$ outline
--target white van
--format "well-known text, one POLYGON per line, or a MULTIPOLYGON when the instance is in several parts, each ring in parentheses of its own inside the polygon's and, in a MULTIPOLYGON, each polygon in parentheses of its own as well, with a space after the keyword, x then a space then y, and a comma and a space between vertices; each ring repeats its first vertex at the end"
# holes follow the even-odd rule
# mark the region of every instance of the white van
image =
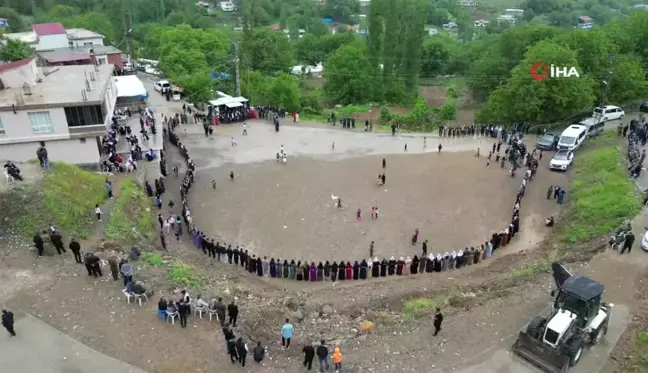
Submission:
POLYGON ((588 127, 580 125, 572 125, 565 129, 559 138, 558 145, 558 149, 565 149, 573 151, 579 148, 584 142, 587 137, 588 127))
POLYGON ((624 111, 620 107, 609 105, 605 106, 594 108, 593 117, 599 117, 603 118, 603 121, 607 121, 619 119, 622 119, 625 115, 624 111))
POLYGON ((164 93, 166 90, 171 88, 171 84, 166 80, 163 80, 156 82, 154 86, 155 90, 161 93, 164 93))

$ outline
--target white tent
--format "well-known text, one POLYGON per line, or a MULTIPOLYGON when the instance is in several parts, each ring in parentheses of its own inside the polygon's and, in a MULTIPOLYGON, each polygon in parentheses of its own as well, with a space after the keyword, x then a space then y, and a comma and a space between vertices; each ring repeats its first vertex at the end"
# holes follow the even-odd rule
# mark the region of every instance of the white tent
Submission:
POLYGON ((143 84, 136 75, 127 75, 125 76, 117 76, 114 78, 116 87, 117 94, 117 98, 136 98, 145 99, 149 96, 143 84))

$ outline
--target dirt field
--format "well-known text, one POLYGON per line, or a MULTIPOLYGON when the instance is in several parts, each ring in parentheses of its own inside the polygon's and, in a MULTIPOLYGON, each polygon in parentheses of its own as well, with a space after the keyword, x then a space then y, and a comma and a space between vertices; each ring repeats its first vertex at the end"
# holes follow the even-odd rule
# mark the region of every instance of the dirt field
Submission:
MULTIPOLYGON (((330 162, 299 157, 285 167, 273 161, 236 168, 241 176, 232 184, 224 174, 215 180, 221 186, 217 193, 207 188, 208 180, 201 180, 191 198, 195 218, 202 223, 201 229, 229 243, 242 245, 259 255, 277 258, 313 261, 355 260, 367 257, 370 242, 375 241, 375 254, 383 257, 420 255, 420 244, 414 248, 408 243, 415 228, 420 230, 422 240, 429 239, 429 252, 446 252, 481 244, 494 232, 506 227, 517 185, 497 166, 486 168, 484 159, 475 159, 472 153, 447 153, 441 161, 436 153, 387 156, 387 184, 383 187, 374 186, 381 171, 381 155, 330 162), (380 218, 372 221, 369 210, 373 206, 379 206, 380 218), (332 196, 340 196, 344 207, 338 211, 332 196), (362 209, 362 221, 356 223, 356 210, 362 209)), ((523 222, 529 216, 553 208, 546 201, 530 198, 525 204, 523 222)), ((537 183, 553 183, 547 178, 558 176, 543 172, 537 183)))

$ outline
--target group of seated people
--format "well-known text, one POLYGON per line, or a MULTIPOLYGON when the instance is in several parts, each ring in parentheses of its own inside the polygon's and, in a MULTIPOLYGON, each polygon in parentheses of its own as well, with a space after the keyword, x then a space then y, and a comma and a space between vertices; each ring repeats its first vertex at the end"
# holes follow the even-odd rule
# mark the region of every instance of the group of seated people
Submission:
MULTIPOLYGON (((397 260, 393 257, 386 259, 371 258, 353 262, 349 261, 327 261, 318 263, 298 260, 284 260, 257 256, 238 246, 232 250, 231 245, 214 243, 214 239, 208 238, 204 233, 200 232, 191 224, 190 229, 192 233, 194 245, 206 254, 216 258, 226 260, 229 264, 239 265, 251 273, 255 273, 259 276, 267 276, 275 278, 287 278, 299 281, 348 280, 354 280, 386 276, 438 272, 451 269, 458 269, 464 266, 475 264, 490 257, 494 251, 507 245, 519 231, 520 225, 520 206, 527 184, 531 179, 531 172, 527 172, 518 190, 510 222, 506 228, 492 234, 491 238, 479 247, 472 247, 456 251, 427 255, 427 240, 423 246, 423 252, 420 258, 416 255, 412 258, 401 257, 397 260)), ((172 144, 178 146, 186 161, 191 162, 186 147, 179 142, 177 137, 170 128, 169 135, 172 144)), ((191 181, 182 187, 184 200, 191 187, 191 181)), ((193 179, 193 174, 184 176, 193 179)))

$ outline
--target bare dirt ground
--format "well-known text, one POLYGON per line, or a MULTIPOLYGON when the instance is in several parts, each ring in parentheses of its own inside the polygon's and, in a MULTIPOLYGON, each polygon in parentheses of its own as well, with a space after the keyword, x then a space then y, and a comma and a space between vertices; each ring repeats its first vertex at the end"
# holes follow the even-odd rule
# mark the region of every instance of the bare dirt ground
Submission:
MULTIPOLYGON (((5 237, 0 243, 3 253, 0 265, 2 307, 28 312, 90 347, 150 372, 175 372, 189 369, 196 372, 301 372, 300 346, 323 338, 342 347, 346 372, 450 372, 472 367, 506 351, 518 329, 547 304, 552 282, 547 275, 524 280, 512 276, 514 270, 545 257, 552 248, 550 241, 540 242, 548 232, 541 225, 547 214, 557 215, 556 205, 544 198, 548 184, 566 184, 566 175, 547 172, 545 157, 537 178, 530 186, 522 208, 524 215, 521 237, 490 260, 458 271, 366 281, 349 281, 335 285, 328 282, 313 283, 260 279, 230 265, 213 262, 188 244, 170 242, 169 253, 163 254, 168 262, 176 257, 195 267, 195 272, 204 278, 200 290, 205 298, 222 295, 227 301, 236 295, 241 309, 236 335, 255 337, 269 349, 265 362, 260 367, 249 360, 245 370, 231 365, 226 357, 221 333, 215 322, 191 316, 187 330, 161 322, 155 315, 157 295, 177 297, 178 288, 168 284, 166 267, 153 267, 139 261, 135 266, 135 278, 150 283, 157 293, 143 306, 125 303, 120 284, 108 279, 107 267, 100 281, 88 277, 83 266, 74 264, 71 255, 36 260, 30 247, 5 237), (415 297, 435 298, 444 296, 445 321, 442 333, 433 339, 431 318, 405 319, 402 312, 404 300, 415 297), (282 351, 278 339, 283 317, 290 317, 296 326, 292 349, 282 351), (375 321, 374 333, 366 334, 358 332, 360 320, 375 321), (323 312, 329 304, 334 311, 323 312)), ((222 205, 236 210, 234 203, 221 200, 227 192, 238 198, 241 217, 250 208, 267 213, 267 220, 277 219, 281 212, 267 207, 246 182, 254 182, 269 199, 284 175, 293 183, 301 202, 328 203, 331 194, 324 186, 338 183, 348 188, 349 199, 382 198, 381 193, 398 192, 398 199, 420 185, 406 185, 406 177, 440 188, 418 198, 440 207, 447 204, 432 198, 443 190, 441 182, 427 173, 442 173, 443 178, 461 178, 460 172, 425 163, 426 154, 388 156, 387 192, 373 188, 379 156, 364 157, 370 154, 402 152, 403 141, 415 142, 416 137, 389 137, 374 135, 376 140, 341 131, 314 132, 307 129, 304 136, 296 135, 300 128, 282 127, 281 139, 251 127, 250 139, 243 141, 237 128, 220 128, 213 143, 191 134, 201 132, 191 127, 185 140, 200 169, 191 204, 194 215, 201 213, 198 204, 215 204, 199 228, 214 218, 228 225, 217 209, 222 205), (228 180, 219 181, 219 192, 208 191, 211 178, 225 178, 230 164, 242 175, 232 186, 228 180), (283 142, 291 159, 286 167, 265 163, 283 142), (333 154, 328 151, 331 136, 338 138, 339 150, 333 154), (235 150, 229 149, 229 136, 236 136, 240 146, 235 150), (347 178, 326 178, 324 173, 338 171, 347 178), (368 185, 353 179, 366 173, 368 185), (315 181, 296 175, 295 170, 303 171, 315 181), (393 175, 401 172, 403 184, 393 175), (313 146, 321 141, 322 150, 313 146)), ((648 257, 637 249, 630 255, 619 256, 615 251, 601 254, 587 266, 573 266, 574 272, 589 274, 606 285, 606 299, 635 310, 640 301, 635 299, 634 281, 645 271, 648 257)), ((507 188, 505 181, 518 185, 497 167, 485 170, 483 159, 475 160, 470 152, 442 154, 482 180, 471 187, 454 184, 473 205, 461 205, 458 197, 452 197, 457 206, 478 216, 485 213, 480 203, 488 204, 495 215, 508 213, 512 197, 500 198, 485 188, 507 188)), ((447 145, 450 150, 470 150, 490 143, 467 138, 447 145)), ((398 247, 406 249, 412 222, 394 230, 398 247)), ((389 202, 380 202, 382 220, 400 213, 406 220, 408 209, 387 214, 389 202)), ((232 231, 218 227, 225 236, 239 236, 235 223, 232 231)), ((176 150, 169 150, 170 163, 180 162, 176 150)), ((457 238, 439 230, 436 234, 449 242, 457 238)), ((177 181, 169 177, 167 190, 178 190, 177 181)), ((433 222, 433 214, 416 218, 433 222)), ((341 213, 354 217, 351 206, 341 213)), ((90 241, 81 247, 93 247, 97 241, 90 241)), ((363 257, 366 245, 357 244, 363 257)), ((502 371, 511 371, 505 360, 502 371)), ((301 217, 290 215, 300 225, 301 217)), ((264 243, 259 250, 273 246, 264 243)), ((614 372, 606 366, 602 372, 614 372)), ((634 225, 643 227, 643 220, 634 225)), ((381 223, 365 221, 359 224, 381 223)))

